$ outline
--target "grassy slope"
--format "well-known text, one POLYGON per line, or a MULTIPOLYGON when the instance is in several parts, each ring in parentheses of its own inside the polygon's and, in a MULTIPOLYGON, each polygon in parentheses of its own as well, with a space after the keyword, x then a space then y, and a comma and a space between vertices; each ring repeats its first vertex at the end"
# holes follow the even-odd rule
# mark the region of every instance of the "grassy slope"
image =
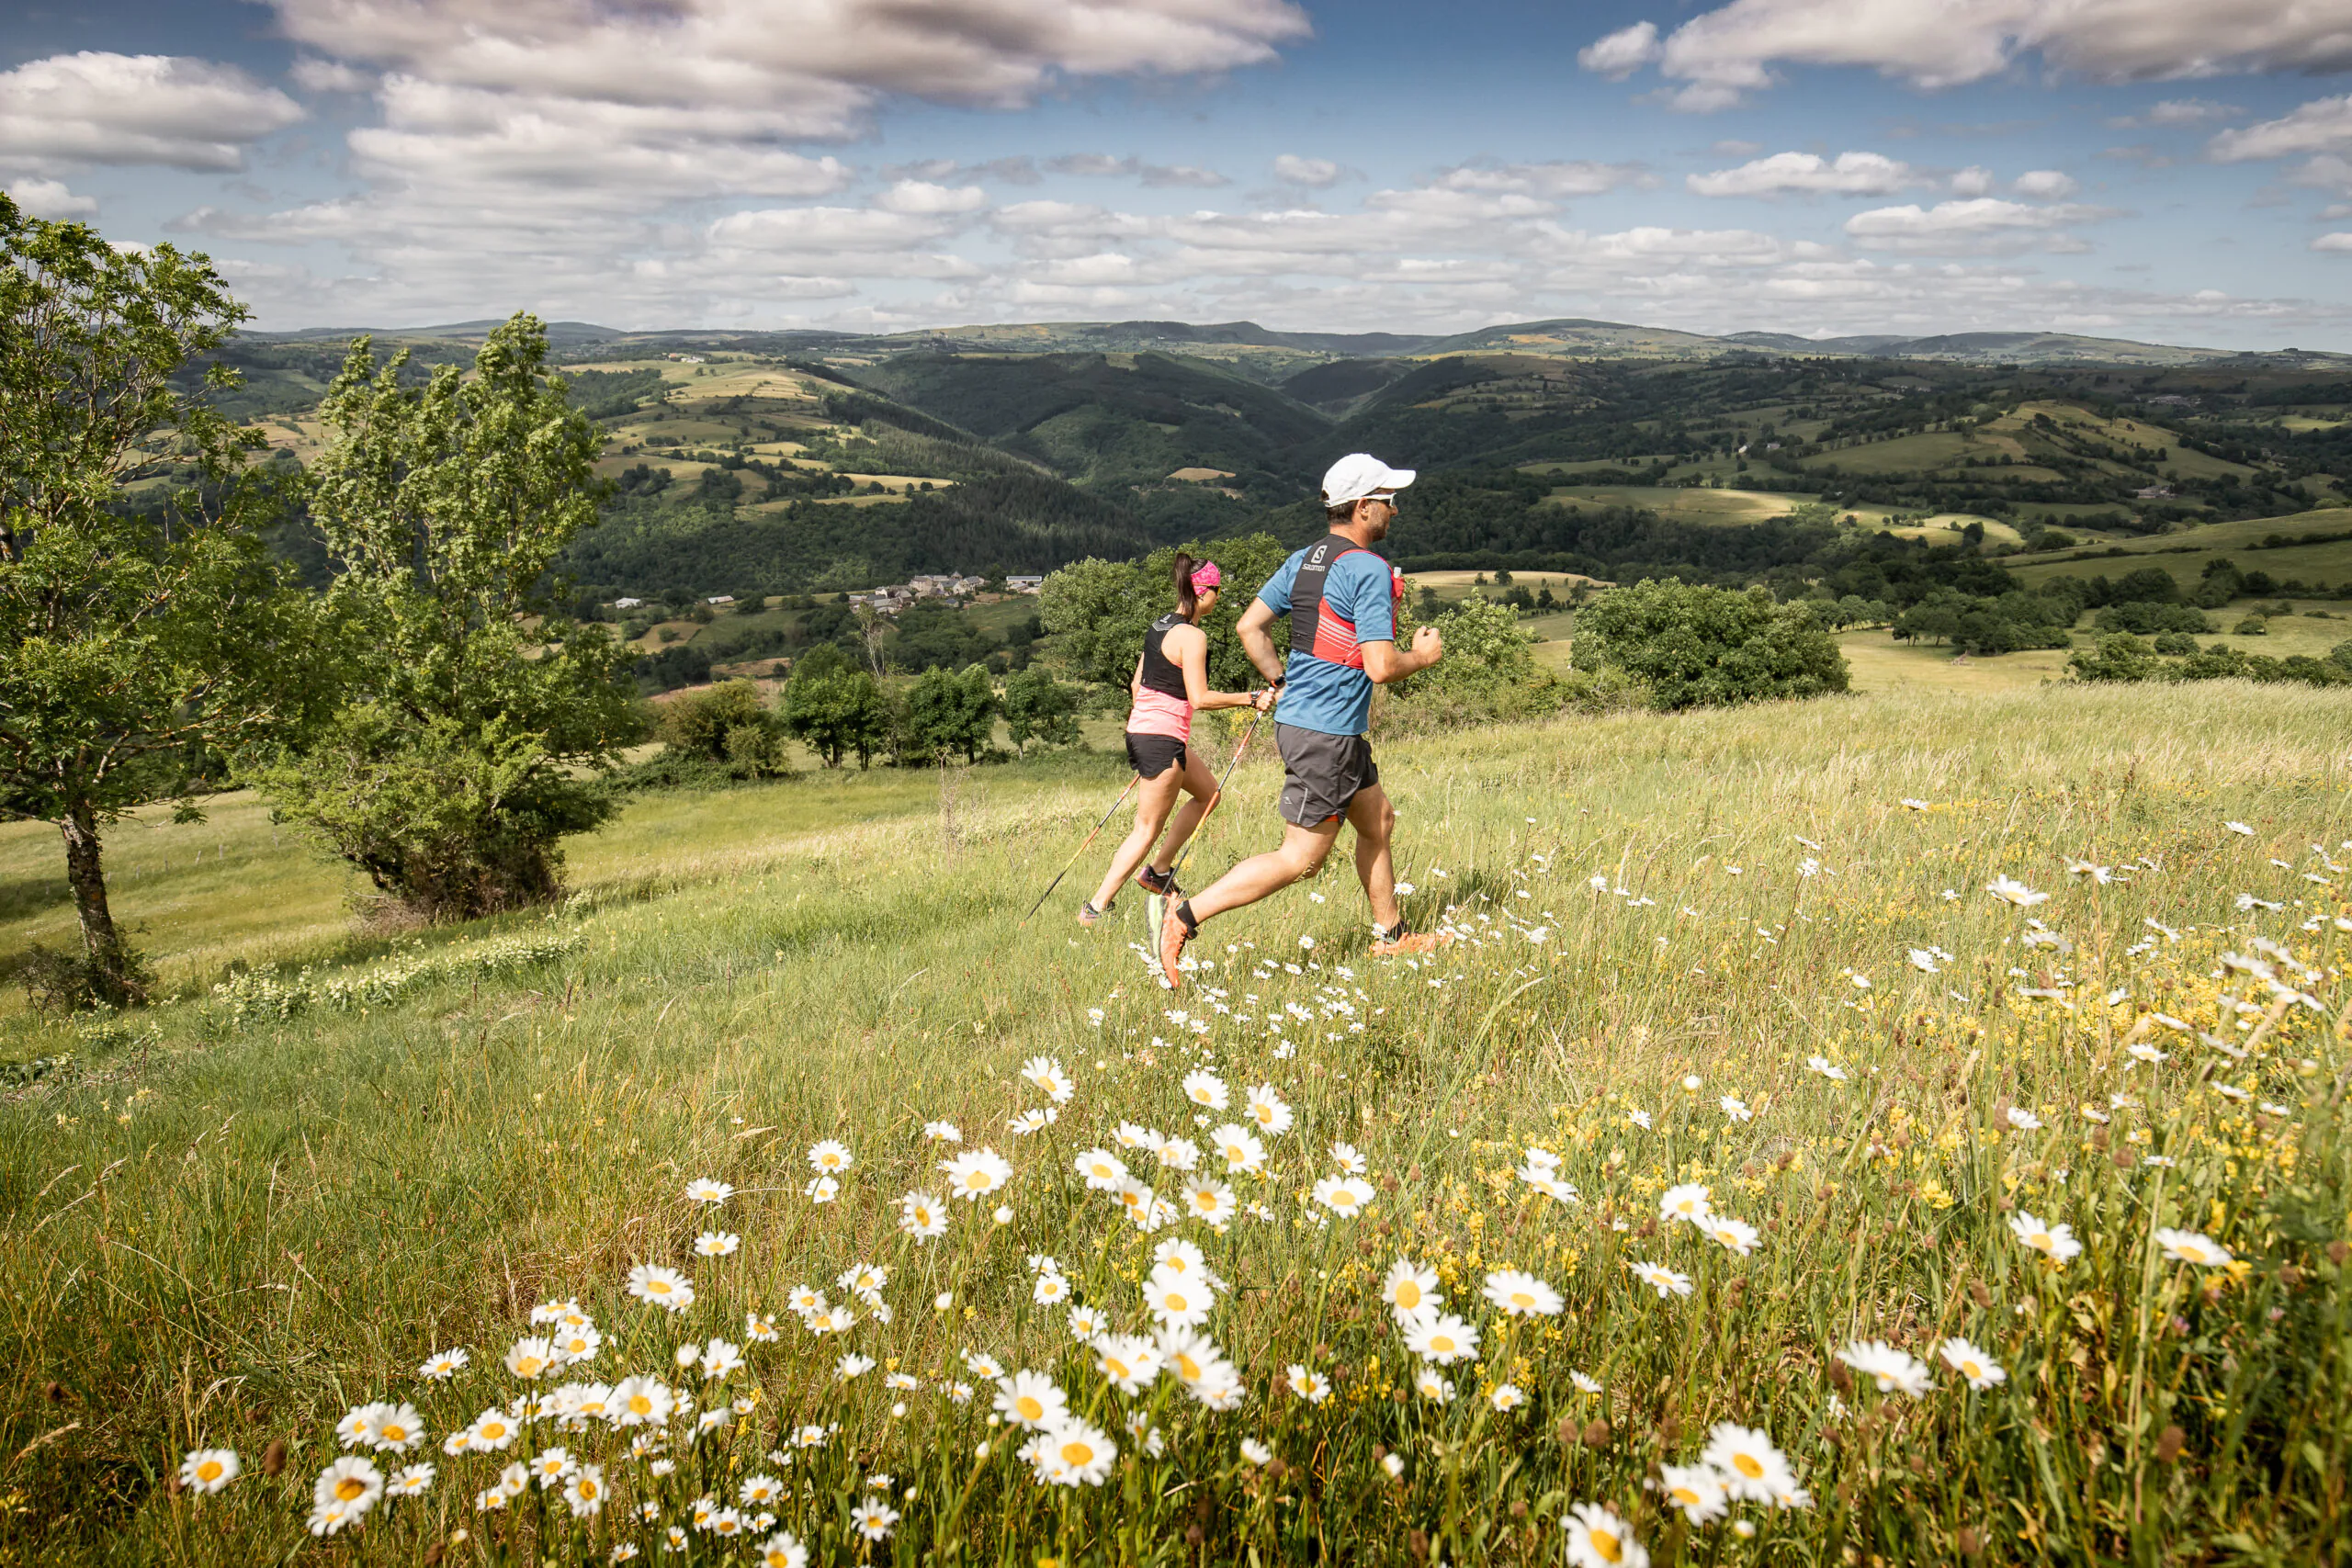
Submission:
POLYGON ((2293 538, 2305 535, 2352 531, 2352 508, 2326 508, 2288 515, 2206 525, 2188 530, 2127 540, 2102 548, 2121 548, 2123 555, 2097 554, 2072 559, 2073 552, 2008 558, 2002 564, 2030 584, 2054 575, 2116 577, 2151 565, 2166 570, 2187 589, 2200 581, 2205 562, 2227 555, 2244 570, 2262 570, 2278 580, 2300 579, 2335 583, 2352 576, 2352 539, 2262 548, 2251 547, 2275 534, 2293 538))
MULTIPOLYGON (((1670 718, 1633 716, 1387 747, 1417 918, 1462 898, 1472 943, 1430 971, 1364 962, 1362 900, 1343 871, 1214 927, 1205 953, 1232 965, 1261 953, 1358 966, 1369 1028, 1276 1058, 1260 1025, 1216 1019, 1216 1062, 1230 1078, 1280 1083, 1302 1123, 1273 1145, 1277 1224, 1195 1235, 1241 1291, 1211 1322, 1254 1390, 1241 1417, 1159 1409, 1172 1457, 1140 1493, 1055 1499, 969 1454, 978 1417, 921 1393, 899 1425, 874 1377, 833 1393, 826 1341, 753 1348, 762 1394, 786 1420, 840 1420, 844 1436, 794 1472, 820 1489, 785 1520, 841 1553, 839 1508, 870 1468, 921 1484, 899 1537, 1082 1554, 1115 1513, 1155 1541, 1204 1523, 1220 1558, 1339 1550, 1385 1560, 1410 1528, 1445 1536, 1448 1560, 1555 1561, 1562 1497, 1613 1502, 1662 1552, 1673 1536, 1639 1479, 1725 1417, 1765 1427, 1796 1457, 1816 1507, 1767 1527, 1789 1561, 1830 1562, 1855 1544, 1908 1561, 1950 1555, 1959 1525, 1988 1531, 1999 1555, 2079 1557, 2228 1529, 2290 1558, 2341 1535, 2344 1503, 2275 1453, 2289 1429, 2336 1473, 2352 1441, 2344 1376, 2318 1350, 2346 1333, 2343 1286, 2313 1247, 2342 1229, 2342 1144, 2275 1145, 2229 1104, 2195 1090, 2192 1044, 2162 1072, 2120 1073, 2108 985, 2212 1026, 2212 954, 2251 925, 2337 964, 2345 939, 2233 911, 2236 893, 2343 903, 2265 861, 2345 838, 2345 694, 2221 686, 1950 697, 1920 694, 1670 718), (1397 1349, 1372 1292, 1399 1247, 1448 1269, 1449 1300, 1478 1315, 1476 1272, 1513 1259, 1561 1285, 1572 1313, 1517 1339, 1513 1377, 1537 1404, 1507 1422, 1467 1397, 1452 1410, 1386 1400, 1397 1349), (1860 1427, 1831 1414, 1826 1353, 1852 1335, 1927 1343, 1969 1333, 2014 1371, 2008 1391, 1938 1393, 1860 1427), (1329 1138, 1353 1138, 1382 1185, 1360 1251, 1291 1217, 1329 1138), (2201 1306, 2146 1249, 2151 1218, 2213 1230, 2258 1262, 2252 1284, 2201 1306), (1679 1175, 1767 1230, 1746 1261, 1641 1223, 1659 1187, 1679 1175), (2143 1124, 2181 1169, 2119 1175, 2074 1110, 2114 1087, 2152 1101, 2143 1124), (2058 892, 2039 913, 2083 945, 2070 961, 2016 947, 2022 917, 1972 892, 1997 871, 2058 892), (2047 1284, 2002 1228, 2010 1203, 2074 1222, 2092 1251, 2047 1284), (1526 1138, 1559 1148, 1584 1208, 1526 1207, 1506 1169, 1526 1138), (1313 1498, 1278 1509, 1229 1469, 1238 1434, 1271 1440, 1313 1498), (1346 1381, 1317 1412, 1269 1386, 1321 1336, 1346 1381), (2081 976, 2079 1010, 2005 997, 2009 964, 2081 976), (2093 897, 2064 883, 2073 854, 2163 868, 2093 897), (1622 1266, 1652 1256, 1694 1274, 1697 1300, 1663 1303, 1622 1266), (2138 1339, 2132 1302, 2195 1322, 2190 1338, 2138 1339), (2288 1180, 2310 1183, 2316 1230, 2272 1217, 2288 1180), (1905 968, 1906 944, 1960 954, 1943 979, 1905 968), (2128 955, 2145 913, 2191 934, 2128 955), (1552 1443, 1600 1412, 1615 1424, 1596 1448, 1552 1443), (2189 1432, 2178 1467, 2148 1457, 2165 1422, 2189 1432), (1408 1456, 1403 1484, 1379 1475, 1374 1440, 1408 1456), (1726 1091, 1758 1111, 1728 1127, 1707 1102, 1726 1091), (1856 1075, 1834 1088, 1802 1068, 1815 1052, 1856 1075), (2007 1135, 2012 1097, 2052 1130, 2007 1135), (1544 925, 1545 942, 1499 935, 1496 916, 1544 925), (1593 1401, 1568 1387, 1572 1366, 1611 1391, 1593 1401), (1594 895, 1589 874, 1655 902, 1594 895), (1523 1537, 1503 1501, 1536 1506, 1523 1537)), ((542 923, 580 945, 547 970, 241 1032, 191 1007, 164 1010, 152 1043, 6 1100, 0 1241, 1 1449, 18 1457, 0 1549, 24 1560, 248 1562, 288 1553, 334 1417, 378 1393, 418 1399, 435 1435, 513 1386, 494 1363, 533 1300, 577 1293, 612 1335, 598 1374, 665 1366, 673 1337, 722 1333, 862 1256, 892 1264, 899 1325, 861 1325, 850 1344, 933 1381, 967 1344, 1056 1371, 1081 1403, 1103 1408, 1054 1315, 1027 1306, 1023 1253, 1048 1250, 1125 1326, 1142 1240, 1057 1172, 1122 1115, 1183 1129, 1176 1077, 1193 1063, 1122 938, 1068 927, 1075 886, 1026 931, 1013 922, 1118 782, 1104 760, 956 774, 835 779, 644 802, 575 854, 576 905, 542 923), (941 1116, 1014 1157, 1013 1222, 998 1233, 960 1207, 947 1244, 918 1252, 891 1235, 884 1203, 930 1169, 918 1125, 941 1116), (191 1510, 153 1489, 157 1473, 199 1437, 255 1453, 272 1434, 300 1438, 288 1472, 191 1510), (1033 1051, 1059 1055, 1081 1088, 1042 1149, 995 1130, 1035 1097, 1012 1072, 1033 1051), (706 1173, 735 1182, 739 1262, 695 1261, 680 1183, 706 1173), (619 1296, 621 1272, 648 1257, 686 1266, 708 1301, 673 1326, 619 1296), (843 1138, 861 1161, 842 1203, 816 1209, 794 1195, 818 1136, 843 1138), (470 1344, 477 1367, 446 1394, 407 1372, 428 1348, 470 1344)), ((292 955, 322 953, 314 872, 247 814, 215 829, 244 876, 183 887, 186 934, 229 920, 292 955)), ((357 1538, 367 1561, 410 1561, 460 1523, 496 1464, 470 1458, 357 1538)), ((1274 773, 1261 755, 1208 829, 1202 874, 1272 840, 1274 773)), ((1323 971, 1220 972, 1240 1012, 1319 1000, 1323 971)), ((2228 1076, 2301 1104, 2292 1071, 2267 1055, 2228 1076)), ((2298 1012, 2288 1055, 2336 1056, 2298 1012)), ((750 1462, 770 1442, 762 1411, 737 1447, 750 1462)), ((14 1024, 18 1053, 72 1042, 14 1024)))

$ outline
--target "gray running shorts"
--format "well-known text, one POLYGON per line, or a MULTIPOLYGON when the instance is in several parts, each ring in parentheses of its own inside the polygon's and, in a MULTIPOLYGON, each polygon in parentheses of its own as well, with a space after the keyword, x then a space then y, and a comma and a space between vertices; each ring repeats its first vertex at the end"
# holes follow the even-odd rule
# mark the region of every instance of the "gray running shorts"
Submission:
POLYGON ((1379 773, 1366 737, 1338 735, 1277 723, 1275 727, 1276 746, 1285 766, 1285 781, 1279 798, 1279 812, 1285 821, 1310 829, 1345 813, 1356 794, 1379 783, 1379 773))

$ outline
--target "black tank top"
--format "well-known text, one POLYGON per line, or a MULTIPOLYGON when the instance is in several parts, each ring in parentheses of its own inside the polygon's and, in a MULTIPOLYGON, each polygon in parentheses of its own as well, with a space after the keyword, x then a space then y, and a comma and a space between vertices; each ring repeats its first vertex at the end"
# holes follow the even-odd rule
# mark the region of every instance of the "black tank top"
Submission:
POLYGON ((1164 654, 1162 646, 1166 634, 1180 625, 1189 624, 1182 615, 1171 612, 1154 622, 1148 629, 1143 646, 1140 682, 1144 687, 1181 701, 1188 701, 1188 693, 1181 667, 1164 654))

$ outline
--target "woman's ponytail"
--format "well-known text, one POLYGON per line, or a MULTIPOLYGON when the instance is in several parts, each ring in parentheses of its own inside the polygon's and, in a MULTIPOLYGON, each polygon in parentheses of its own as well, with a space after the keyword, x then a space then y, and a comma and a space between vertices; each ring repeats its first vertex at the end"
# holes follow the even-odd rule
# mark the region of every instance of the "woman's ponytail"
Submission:
POLYGON ((1197 592, 1192 580, 1199 563, 1187 554, 1179 551, 1173 558, 1173 579, 1177 595, 1179 612, 1188 619, 1193 615, 1197 603, 1197 592))

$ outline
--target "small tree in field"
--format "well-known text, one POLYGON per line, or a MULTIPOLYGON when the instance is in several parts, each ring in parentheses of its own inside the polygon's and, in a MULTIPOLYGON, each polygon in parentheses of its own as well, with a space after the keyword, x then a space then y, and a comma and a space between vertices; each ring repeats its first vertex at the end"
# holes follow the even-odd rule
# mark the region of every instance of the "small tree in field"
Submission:
POLYGON ((918 677, 906 691, 903 722, 903 754, 906 761, 925 763, 959 752, 967 762, 976 762, 989 745, 998 702, 985 668, 975 663, 957 674, 935 668, 918 677))
POLYGON ((1033 739, 1046 746, 1076 745, 1082 738, 1076 716, 1078 693, 1054 679, 1046 669, 1034 665, 1007 675, 1001 705, 1009 736, 1024 755, 1026 743, 1033 739))
POLYGON ((368 338, 356 339, 321 410, 337 437, 312 470, 311 514, 342 571, 327 599, 357 651, 339 710, 316 746, 282 756, 260 776, 286 818, 308 826, 405 909, 428 919, 462 919, 548 898, 559 888, 561 837, 599 827, 614 807, 593 776, 641 727, 624 672, 631 654, 597 626, 530 620, 548 608, 549 571, 560 549, 595 519, 591 468, 604 436, 566 398, 562 381, 547 375, 544 327, 521 313, 488 334, 469 378, 445 365, 421 388, 401 384, 405 352, 378 370, 368 338))
POLYGON ((816 644, 796 662, 784 692, 781 718, 786 729, 819 754, 828 768, 839 768, 846 752, 855 752, 863 768, 888 739, 891 714, 887 695, 872 675, 854 666, 835 645, 816 644))
MULTIPOLYGON (((81 960, 51 963, 42 988, 57 1000, 122 1005, 142 998, 141 968, 114 922, 104 875, 100 829, 133 805, 180 792, 205 753, 235 751, 301 716, 308 604, 280 581, 255 536, 269 501, 242 470, 246 452, 263 444, 171 379, 190 359, 218 346, 246 315, 202 254, 185 255, 168 245, 119 252, 88 227, 28 219, 0 195, 0 816, 54 823, 60 829, 84 947, 81 960)), ((235 378, 216 365, 205 385, 232 386, 235 378)))
POLYGON ((1613 665, 1649 688, 1653 706, 1668 712, 1691 706, 1806 697, 1848 690, 1849 675, 1841 649, 1804 602, 1779 603, 1760 584, 1743 591, 1691 585, 1668 578, 1610 591, 1593 601, 1579 615, 1575 657, 1580 669, 1613 665))

